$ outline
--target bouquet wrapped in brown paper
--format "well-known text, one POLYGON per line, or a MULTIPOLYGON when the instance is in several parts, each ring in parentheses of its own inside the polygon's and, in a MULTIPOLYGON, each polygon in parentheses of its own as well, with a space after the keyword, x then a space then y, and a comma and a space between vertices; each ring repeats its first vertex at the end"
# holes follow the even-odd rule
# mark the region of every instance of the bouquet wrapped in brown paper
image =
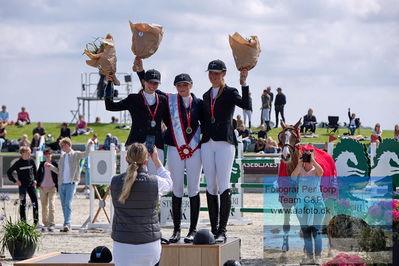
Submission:
POLYGON ((119 80, 115 77, 116 69, 116 64, 117 60, 116 56, 116 52, 112 35, 108 33, 99 47, 94 42, 90 44, 91 50, 87 44, 84 53, 91 59, 85 62, 90 66, 98 68, 100 72, 100 74, 110 78, 115 85, 120 85, 119 80))
POLYGON ((249 70, 256 66, 261 50, 259 41, 257 36, 251 36, 247 39, 244 38, 237 32, 232 35, 233 36, 229 35, 229 41, 233 54, 237 69, 240 70, 244 69, 249 70))
POLYGON ((129 21, 132 34, 132 43, 131 50, 138 58, 143 59, 147 58, 153 55, 157 50, 159 46, 163 36, 163 26, 155 24, 137 23, 135 24, 129 21))

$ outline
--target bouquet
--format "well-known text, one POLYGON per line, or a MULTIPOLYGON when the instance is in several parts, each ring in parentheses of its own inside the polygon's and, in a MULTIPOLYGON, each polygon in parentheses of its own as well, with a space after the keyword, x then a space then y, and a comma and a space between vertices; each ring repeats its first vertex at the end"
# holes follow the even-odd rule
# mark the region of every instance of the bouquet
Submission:
POLYGON ((132 43, 131 50, 138 58, 143 59, 147 58, 153 55, 157 50, 162 40, 163 34, 163 26, 155 24, 137 23, 135 24, 129 21, 132 34, 132 43))
POLYGON ((113 38, 111 34, 107 34, 105 38, 100 41, 99 42, 100 38, 96 38, 93 42, 86 45, 84 52, 90 59, 85 62, 90 66, 98 68, 100 72, 100 74, 105 76, 112 80, 115 85, 120 85, 119 80, 115 77, 116 69, 116 63, 117 61, 113 38))
POLYGON ((240 71, 244 69, 249 70, 256 66, 261 50, 259 41, 257 36, 251 36, 247 39, 244 38, 237 32, 232 35, 233 36, 229 35, 229 41, 237 69, 240 71))

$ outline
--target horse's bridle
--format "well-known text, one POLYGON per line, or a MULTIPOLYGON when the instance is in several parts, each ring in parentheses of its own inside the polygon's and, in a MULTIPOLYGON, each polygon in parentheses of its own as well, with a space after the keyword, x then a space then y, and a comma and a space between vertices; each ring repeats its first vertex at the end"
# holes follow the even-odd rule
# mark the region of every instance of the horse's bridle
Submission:
POLYGON ((295 146, 296 144, 298 144, 300 141, 300 136, 299 129, 295 129, 294 127, 286 127, 288 128, 284 128, 278 135, 279 145, 282 149, 283 148, 287 146, 294 151, 295 150, 295 146), (283 144, 282 141, 282 133, 283 135, 286 131, 290 131, 296 138, 295 143, 295 145, 294 145, 290 144, 291 143, 283 144))

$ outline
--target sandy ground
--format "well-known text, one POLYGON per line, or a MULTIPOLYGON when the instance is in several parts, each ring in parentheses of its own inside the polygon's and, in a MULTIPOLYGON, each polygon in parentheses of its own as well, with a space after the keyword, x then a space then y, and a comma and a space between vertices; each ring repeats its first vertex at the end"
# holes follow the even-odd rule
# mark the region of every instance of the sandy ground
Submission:
MULTIPOLYGON (((110 229, 75 229, 70 232, 66 233, 59 232, 59 229, 53 232, 44 232, 40 241, 39 248, 36 252, 35 256, 41 255, 52 252, 83 253, 90 253, 93 248, 100 245, 104 245, 108 247, 112 250, 112 240, 110 236, 110 229)), ((277 265, 282 252, 278 250, 269 250, 264 253, 263 246, 263 213, 244 213, 244 220, 250 220, 252 223, 248 225, 232 225, 228 226, 228 235, 241 238, 241 251, 242 265, 277 265)), ((81 226, 89 216, 89 201, 83 193, 77 193, 73 202, 73 209, 72 224, 81 226)), ((248 193, 244 195, 244 207, 263 207, 263 194, 248 193)), ((299 251, 289 251, 286 263, 294 264, 298 264, 302 258, 303 252, 299 251)), ((6 207, 7 214, 13 217, 18 214, 18 210, 13 206, 12 202, 17 198, 17 194, 11 194, 11 201, 7 202, 6 207)), ((63 221, 63 217, 59 199, 57 197, 56 202, 56 224, 61 225, 63 221)), ((5 251, 5 257, 2 261, 2 265, 12 265, 13 262, 9 253, 5 251)), ((163 237, 168 238, 172 232, 172 228, 162 228, 163 237)), ((107 221, 105 216, 102 212, 99 216, 98 222, 103 224, 107 221)), ((201 205, 206 206, 205 194, 201 194, 201 205)), ((200 219, 207 219, 207 212, 201 212, 200 219)), ((32 211, 29 209, 28 219, 32 222, 32 211)), ((324 263, 330 259, 325 253, 324 263)), ((199 229, 204 228, 210 228, 206 225, 202 224, 199 229)), ((182 235, 187 234, 187 229, 183 228, 182 235)), ((98 204, 96 200, 95 209, 97 209, 98 204)), ((334 251, 334 255, 339 253, 334 251)))

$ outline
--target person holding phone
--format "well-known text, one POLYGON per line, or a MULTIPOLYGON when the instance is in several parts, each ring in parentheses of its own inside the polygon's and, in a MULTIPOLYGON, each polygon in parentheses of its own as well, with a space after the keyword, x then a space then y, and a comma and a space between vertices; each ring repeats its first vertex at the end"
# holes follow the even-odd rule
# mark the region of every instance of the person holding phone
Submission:
POLYGON ((306 255, 301 263, 307 264, 320 263, 322 247, 322 241, 320 233, 321 226, 324 220, 325 212, 325 205, 320 187, 321 179, 324 173, 323 168, 316 162, 315 153, 313 149, 304 150, 303 152, 299 148, 299 161, 296 167, 292 173, 291 178, 297 178, 298 190, 297 199, 301 199, 296 205, 298 219, 300 223, 304 239, 304 247, 306 255))
POLYGON ((234 131, 233 124, 233 117, 236 105, 244 109, 249 109, 249 88, 246 84, 246 80, 248 75, 248 71, 244 69, 240 71, 240 83, 242 86, 242 98, 237 89, 227 86, 224 81, 226 73, 226 66, 224 62, 220 60, 213 60, 208 65, 208 77, 212 86, 203 96, 203 125, 201 125, 202 134, 201 147, 201 156, 207 184, 207 197, 208 209, 212 232, 216 237, 216 242, 224 242, 226 239, 226 229, 231 207, 231 198, 230 181, 231 173, 237 141, 234 131), (220 195, 220 209, 219 204, 218 195, 220 195))
MULTIPOLYGON (((163 161, 164 155, 164 144, 161 127, 162 121, 168 125, 169 123, 169 117, 167 100, 165 95, 156 93, 156 92, 161 80, 161 73, 153 68, 143 73, 143 82, 144 88, 137 93, 130 94, 124 99, 118 102, 114 102, 112 98, 105 98, 105 105, 107 111, 121 111, 128 110, 131 116, 132 122, 130 133, 125 145, 127 146, 135 142, 141 143, 152 142, 158 149, 158 155, 160 156, 160 160, 163 161)), ((149 160, 148 167, 148 171, 152 174, 156 173, 156 169, 152 160, 149 160)), ((147 146, 150 148, 151 144, 147 146)))
POLYGON ((199 183, 202 168, 200 144, 200 123, 202 112, 202 100, 197 98, 191 91, 193 84, 190 75, 183 73, 176 76, 174 80, 174 85, 179 93, 175 94, 167 94, 169 109, 171 120, 168 128, 165 133, 165 142, 168 146, 167 162, 173 182, 172 211, 174 230, 172 235, 168 241, 175 243, 179 241, 181 229, 180 227, 182 215, 181 209, 182 207, 182 198, 184 194, 184 177, 186 172, 188 192, 190 202, 190 226, 189 231, 183 242, 189 243, 193 242, 197 226, 200 208, 199 183))
POLYGON ((129 165, 126 172, 112 177, 111 184, 111 193, 114 210, 111 238, 113 239, 113 261, 116 266, 127 265, 158 265, 161 254, 161 234, 157 209, 159 196, 164 195, 170 192, 172 188, 172 180, 169 172, 163 167, 162 163, 159 159, 157 146, 154 146, 152 154, 148 154, 146 147, 140 143, 132 143, 128 149, 126 159, 129 165), (146 166, 148 163, 150 157, 156 168, 156 175, 152 175, 148 173, 146 166))

